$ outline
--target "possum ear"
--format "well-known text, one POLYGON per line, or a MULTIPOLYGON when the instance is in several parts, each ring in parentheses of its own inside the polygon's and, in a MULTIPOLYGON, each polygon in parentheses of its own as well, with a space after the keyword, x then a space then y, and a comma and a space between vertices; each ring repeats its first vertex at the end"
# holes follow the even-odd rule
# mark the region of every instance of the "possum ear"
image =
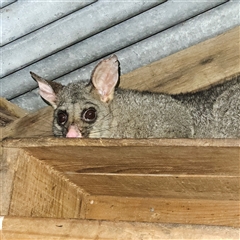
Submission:
POLYGON ((117 85, 119 78, 119 63, 116 55, 112 55, 111 57, 103 60, 97 65, 93 71, 91 79, 92 83, 100 97, 101 101, 106 102, 110 102, 113 98, 115 86, 117 85))
POLYGON ((57 95, 62 89, 63 87, 64 86, 58 83, 46 80, 42 78, 36 74, 32 72, 30 72, 31 75, 34 80, 38 83, 39 89, 39 93, 43 99, 44 99, 50 104, 51 104, 53 108, 54 108, 58 107, 56 105, 57 95))

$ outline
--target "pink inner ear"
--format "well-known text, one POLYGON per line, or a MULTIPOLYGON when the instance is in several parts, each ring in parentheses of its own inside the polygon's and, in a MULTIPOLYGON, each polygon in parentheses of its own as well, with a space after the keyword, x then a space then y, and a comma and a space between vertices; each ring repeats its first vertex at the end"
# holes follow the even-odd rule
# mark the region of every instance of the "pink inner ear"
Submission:
POLYGON ((56 100, 56 95, 53 90, 51 86, 46 83, 39 81, 38 82, 38 83, 40 91, 40 95, 47 101, 53 105, 55 104, 56 100))
POLYGON ((119 78, 118 72, 119 64, 116 56, 114 54, 113 56, 107 59, 101 61, 96 67, 93 73, 92 80, 93 84, 97 90, 100 95, 103 102, 106 102, 112 99, 114 91, 114 89, 118 81, 118 76, 119 78))

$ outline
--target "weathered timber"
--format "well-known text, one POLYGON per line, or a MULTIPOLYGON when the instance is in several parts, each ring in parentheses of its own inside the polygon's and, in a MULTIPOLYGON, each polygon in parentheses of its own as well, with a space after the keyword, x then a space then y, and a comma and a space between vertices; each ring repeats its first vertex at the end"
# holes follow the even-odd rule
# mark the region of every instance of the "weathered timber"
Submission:
POLYGON ((157 92, 173 93, 190 92, 208 88, 211 85, 225 81, 237 76, 240 75, 240 27, 237 27, 229 31, 214 38, 210 39, 160 60, 135 70, 121 77, 121 87, 142 90, 147 90, 157 92))
MULTIPOLYGON (((85 215, 85 219, 94 219, 116 221, 129 221, 150 222, 171 223, 207 225, 239 227, 239 199, 234 201, 218 200, 209 200, 192 198, 186 199, 182 198, 151 198, 143 196, 142 197, 110 196, 89 196, 86 198, 85 215)), ((195 184, 194 180, 192 184, 195 184)))
POLYGON ((42 218, 30 218, 8 217, 4 217, 2 220, 2 237, 6 240, 31 239, 44 239, 48 240, 59 239, 73 240, 78 239, 114 239, 118 240, 123 239, 133 240, 140 239, 148 240, 161 239, 214 239, 214 240, 235 239, 239 239, 239 229, 229 227, 207 226, 168 224, 145 223, 133 222, 115 222, 87 220, 42 218))
POLYGON ((22 149, 18 148, 3 148, 3 162, 4 168, 1 172, 5 172, 5 180, 1 189, 2 200, 1 207, 1 214, 4 215, 30 216, 35 217, 46 217, 69 218, 80 218, 81 206, 84 193, 79 187, 69 181, 65 176, 48 165, 35 158, 22 149))
POLYGON ((17 119, 22 117, 28 114, 27 113, 25 110, 24 110, 20 108, 16 105, 10 102, 5 99, 0 97, 0 138, 1 140, 2 132, 2 128, 7 126, 7 125, 11 123, 17 119))
POLYGON ((25 116, 27 113, 27 112, 16 105, 10 102, 5 99, 0 97, 0 112, 5 112, 7 115, 18 118, 25 116))
POLYGON ((30 137, 49 136, 53 136, 52 131, 52 126, 53 110, 50 106, 33 113, 29 113, 29 114, 21 118, 16 120, 12 123, 2 129, 2 139, 9 138, 26 138, 30 137))
MULTIPOLYGON (((26 111, 18 107, 17 105, 13 104, 5 99, 0 97, 0 141, 2 140, 4 136, 6 133, 5 128, 10 125, 15 121, 27 115, 26 111)), ((8 172, 7 170, 7 166, 6 162, 3 162, 2 149, 2 143, 1 141, 0 149, 0 189, 2 190, 4 186, 9 186, 9 188, 8 192, 4 195, 0 194, 0 213, 7 206, 3 205, 8 202, 9 202, 11 187, 12 179, 12 173, 11 168, 8 172)))
POLYGON ((37 138, 39 139, 21 139, 7 140, 3 142, 5 162, 11 162, 12 182, 11 197, 5 207, 7 214, 16 216, 65 217, 88 219, 171 223, 217 225, 239 227, 239 190, 240 140, 234 139, 85 139, 37 138))

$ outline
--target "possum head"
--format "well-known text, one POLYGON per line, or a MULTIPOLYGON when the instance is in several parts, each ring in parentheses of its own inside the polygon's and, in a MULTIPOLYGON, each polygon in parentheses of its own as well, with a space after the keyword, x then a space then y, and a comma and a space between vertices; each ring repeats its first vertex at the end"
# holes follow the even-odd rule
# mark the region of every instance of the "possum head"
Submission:
POLYGON ((82 138, 91 137, 89 138, 109 137, 109 124, 113 121, 110 109, 110 104, 113 99, 115 88, 119 79, 119 63, 117 57, 114 55, 109 58, 102 60, 95 68, 92 73, 91 80, 87 82, 85 81, 81 81, 64 86, 58 83, 46 80, 31 72, 33 79, 37 81, 39 88, 39 92, 42 98, 46 100, 54 109, 53 131, 54 135, 59 137, 82 138))

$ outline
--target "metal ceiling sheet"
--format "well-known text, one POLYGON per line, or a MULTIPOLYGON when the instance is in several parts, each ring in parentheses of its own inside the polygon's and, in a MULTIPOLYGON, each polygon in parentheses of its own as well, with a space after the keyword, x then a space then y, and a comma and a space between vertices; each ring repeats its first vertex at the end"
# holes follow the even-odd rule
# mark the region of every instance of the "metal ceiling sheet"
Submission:
MULTIPOLYGON (((70 7, 60 19, 50 15, 56 13, 56 8, 46 9, 46 22, 36 23, 33 32, 29 32, 30 27, 25 24, 26 34, 18 32, 18 39, 11 41, 3 47, 2 79, 0 81, 1 95, 12 102, 29 111, 34 111, 46 105, 37 93, 36 84, 29 75, 30 70, 50 80, 55 80, 64 84, 82 79, 89 78, 93 68, 100 59, 116 52, 121 64, 121 70, 123 74, 150 63, 158 60, 176 52, 218 35, 240 24, 240 1, 229 1, 220 0, 210 1, 198 0, 182 1, 178 0, 160 1, 146 1, 142 0, 130 1, 111 1, 99 0, 86 6, 76 5, 70 7)), ((4 9, 21 3, 19 2, 10 5, 4 9)), ((33 6, 37 3, 32 2, 33 6)))

